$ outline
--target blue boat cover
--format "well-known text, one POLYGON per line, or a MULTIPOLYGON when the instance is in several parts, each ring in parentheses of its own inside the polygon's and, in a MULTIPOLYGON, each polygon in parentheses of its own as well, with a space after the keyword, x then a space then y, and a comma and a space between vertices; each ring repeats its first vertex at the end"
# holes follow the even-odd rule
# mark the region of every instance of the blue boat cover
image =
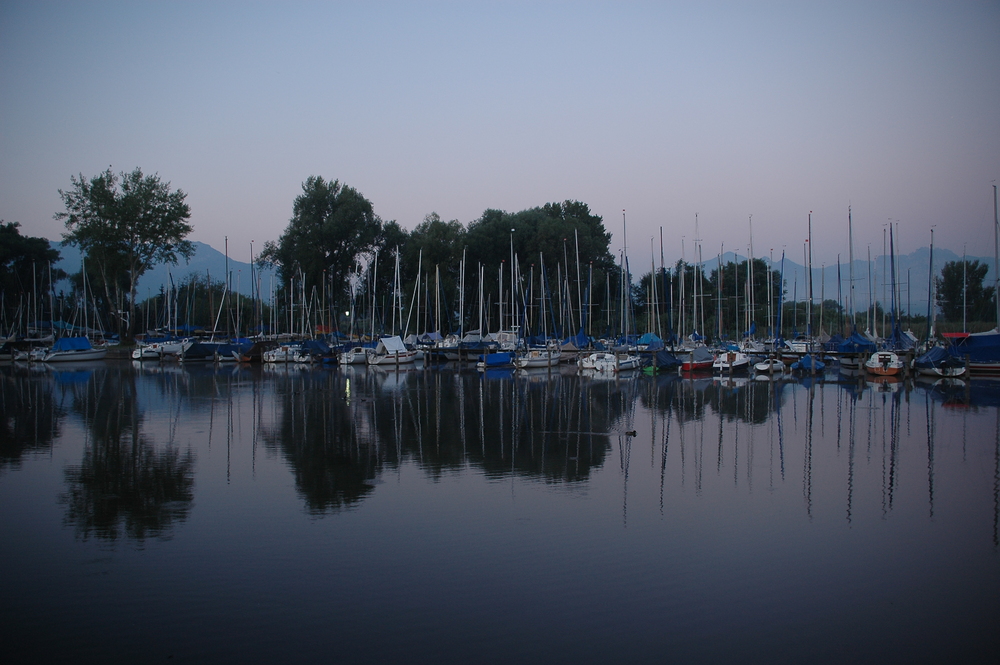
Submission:
POLYGON ((1000 362, 1000 331, 995 329, 988 332, 971 334, 966 337, 953 340, 953 344, 949 349, 949 353, 957 358, 962 359, 967 355, 972 363, 989 363, 1000 362))
POLYGON ((658 368, 665 369, 674 369, 678 367, 683 363, 671 352, 664 350, 658 350, 653 357, 653 365, 658 368))
POLYGON ((814 368, 817 372, 825 369, 825 363, 813 356, 805 355, 796 362, 791 365, 792 370, 812 371, 814 368))
POLYGON ((846 340, 837 346, 837 351, 841 353, 864 353, 868 354, 873 353, 877 350, 874 342, 861 335, 855 330, 846 340))
POLYGON ((964 364, 960 359, 948 353, 946 347, 936 346, 914 360, 914 366, 920 369, 940 368, 951 367, 960 367, 964 364))
POLYGON ((500 352, 496 353, 491 353, 480 356, 480 360, 482 360, 487 368, 496 367, 502 367, 512 365, 514 361, 515 354, 511 352, 500 352))
POLYGON ((52 348, 53 351, 90 350, 92 346, 87 337, 63 337, 56 341, 52 348))

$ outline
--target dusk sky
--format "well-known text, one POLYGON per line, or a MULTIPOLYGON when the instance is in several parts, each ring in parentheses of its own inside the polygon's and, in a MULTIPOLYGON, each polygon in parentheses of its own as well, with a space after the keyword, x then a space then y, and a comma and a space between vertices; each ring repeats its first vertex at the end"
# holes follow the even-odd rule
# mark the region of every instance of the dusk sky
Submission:
POLYGON ((283 232, 302 183, 311 174, 342 181, 368 197, 379 216, 412 230, 430 212, 468 224, 490 207, 513 212, 555 201, 580 200, 604 218, 616 254, 622 242, 622 210, 626 209, 629 253, 634 265, 648 266, 651 240, 663 226, 667 262, 691 255, 697 213, 705 260, 724 250, 746 253, 752 214, 755 254, 801 258, 809 211, 813 211, 813 264, 847 261, 847 210, 852 205, 856 253, 881 253, 884 225, 898 220, 902 253, 927 245, 935 224, 935 245, 979 256, 993 256, 993 185, 1000 177, 1000 2, 721 3, 467 2, 396 3, 34 2, 0 4, 0 219, 22 223, 22 233, 58 239, 65 228, 52 216, 63 209, 57 190, 70 188, 70 176, 144 169, 188 193, 195 239, 221 250, 228 235, 231 256, 242 259, 283 232))

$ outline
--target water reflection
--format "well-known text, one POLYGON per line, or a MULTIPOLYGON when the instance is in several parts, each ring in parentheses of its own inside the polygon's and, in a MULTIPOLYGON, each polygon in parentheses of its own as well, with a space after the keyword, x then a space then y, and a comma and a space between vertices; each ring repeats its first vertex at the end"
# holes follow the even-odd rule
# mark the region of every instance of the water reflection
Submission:
POLYGON ((348 367, 335 371, 268 371, 267 378, 274 403, 261 406, 275 414, 260 427, 261 438, 267 448, 280 452, 293 469, 297 486, 310 511, 319 512, 354 506, 374 489, 380 475, 412 461, 433 478, 461 469, 477 468, 489 478, 499 479, 512 474, 539 478, 549 482, 578 482, 586 479, 594 467, 602 464, 610 448, 608 432, 626 418, 634 400, 635 383, 580 379, 575 376, 520 374, 483 376, 474 371, 390 371, 348 367))
MULTIPOLYGON (((774 491, 786 486, 801 494, 801 512, 810 520, 833 502, 849 525, 875 505, 882 520, 893 514, 903 487, 913 487, 914 450, 920 450, 922 499, 928 519, 937 516, 938 488, 957 474, 953 467, 941 467, 941 457, 960 443, 963 463, 968 459, 967 443, 983 433, 982 410, 1000 413, 1000 383, 943 381, 867 382, 863 377, 817 376, 800 380, 692 379, 669 375, 604 376, 554 372, 479 372, 452 366, 390 370, 364 368, 310 369, 295 366, 239 367, 102 364, 88 369, 51 371, 9 367, 2 374, 2 467, 16 466, 30 452, 51 449, 71 417, 77 417, 87 435, 79 461, 65 469, 65 520, 83 538, 143 540, 168 537, 193 509, 195 449, 224 443, 227 483, 234 457, 246 456, 255 471, 260 451, 287 464, 306 512, 321 515, 358 507, 390 475, 412 464, 433 481, 471 470, 495 481, 517 477, 549 484, 584 485, 615 455, 622 489, 622 520, 627 523, 630 470, 638 451, 659 474, 659 510, 665 511, 672 486, 698 495, 721 491, 720 479, 739 492, 774 491)), ((1000 414, 990 439, 995 544, 1000 512, 1000 414)))
POLYGON ((57 391, 57 385, 47 373, 20 368, 7 367, 8 372, 0 376, 0 472, 8 468, 19 468, 25 456, 49 450, 55 438, 59 437, 61 421, 67 412, 57 391))
POLYGON ((66 507, 65 522, 74 527, 79 538, 86 539, 93 537, 110 541, 128 538, 141 542, 150 538, 168 538, 174 524, 185 520, 191 508, 193 496, 194 453, 169 444, 158 448, 143 427, 143 415, 137 398, 136 375, 126 366, 111 366, 98 371, 86 382, 73 385, 72 411, 80 415, 88 433, 80 464, 65 469, 66 491, 60 498, 66 507))

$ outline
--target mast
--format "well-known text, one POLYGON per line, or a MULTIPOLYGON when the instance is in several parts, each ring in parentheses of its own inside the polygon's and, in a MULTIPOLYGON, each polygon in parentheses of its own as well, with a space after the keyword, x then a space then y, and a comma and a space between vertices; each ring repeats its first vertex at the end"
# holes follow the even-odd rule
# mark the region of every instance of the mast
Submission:
POLYGON ((874 285, 872 278, 872 266, 870 256, 870 244, 867 249, 868 252, 867 257, 869 293, 869 306, 871 314, 868 318, 866 331, 873 335, 875 334, 875 328, 873 322, 875 318, 874 285))
POLYGON ((774 325, 774 316, 772 299, 773 293, 772 275, 773 271, 773 248, 769 253, 769 261, 766 270, 767 298, 767 333, 768 337, 772 338, 776 337, 774 325))
POLYGON ((967 278, 967 269, 968 265, 967 258, 967 252, 965 247, 963 247, 963 332, 967 332, 967 289, 968 285, 967 278))
POLYGON ((843 322, 843 308, 842 285, 841 262, 840 254, 838 252, 837 261, 837 272, 838 310, 837 329, 840 335, 845 332, 843 322))
POLYGON ((853 245, 853 237, 851 207, 849 205, 849 299, 849 317, 852 325, 852 329, 856 329, 855 307, 854 294, 854 268, 853 245))
POLYGON ((927 330, 925 340, 928 347, 932 333, 932 301, 933 279, 933 226, 931 229, 930 252, 928 280, 928 296, 927 319, 927 330))
POLYGON ((994 202, 994 220, 995 242, 994 271, 994 297, 996 305, 996 322, 997 330, 1000 331, 1000 222, 998 219, 997 186, 993 184, 994 202))
MULTIPOLYGON (((516 324, 515 309, 515 268, 514 261, 513 238, 514 228, 510 228, 510 265, 511 279, 510 302, 510 306, 509 310, 511 323, 510 330, 514 330, 516 324)), ((503 328, 503 324, 501 320, 501 329, 503 328)))
MULTIPOLYGON (((895 273, 896 269, 894 258, 894 238, 891 224, 889 228, 890 250, 890 266, 891 288, 891 311, 890 320, 892 329, 890 334, 895 338, 896 336, 896 327, 898 320, 896 289, 897 286, 895 273)), ((896 343, 900 342, 897 338, 896 343)))
POLYGON ((811 217, 812 211, 810 211, 808 218, 808 235, 807 239, 808 255, 808 293, 806 334, 808 338, 812 336, 812 326, 811 311, 813 300, 813 287, 811 233, 811 217))
POLYGON ((749 281, 748 314, 748 325, 747 330, 749 331, 754 319, 754 285, 753 262, 754 258, 752 224, 752 213, 749 217, 749 236, 750 241, 748 263, 749 281))
MULTIPOLYGON (((696 329, 698 326, 698 284, 701 280, 698 277, 698 264, 701 259, 701 254, 700 250, 701 244, 701 238, 698 234, 698 213, 694 213, 694 283, 691 295, 694 299, 693 308, 691 311, 691 323, 696 329)), ((702 336, 705 335, 704 325, 702 327, 702 336)))
MULTIPOLYGON (((779 276, 779 294, 776 312, 776 340, 783 338, 782 329, 783 299, 784 283, 784 269, 785 251, 782 250, 781 264, 779 276)), ((777 350, 777 343, 775 343, 775 347, 777 350)))
MULTIPOLYGON (((705 336, 705 321, 704 292, 703 294, 704 284, 702 283, 700 296, 702 300, 701 307, 698 309, 701 315, 700 324, 702 331, 702 336, 705 336)), ((699 240, 698 247, 698 264, 703 269, 702 245, 699 240)), ((703 281, 703 272, 697 281, 701 282, 703 281)))
POLYGON ((682 256, 680 269, 679 300, 679 324, 678 329, 681 337, 684 338, 685 326, 685 306, 684 302, 685 296, 685 276, 686 272, 685 259, 685 245, 683 235, 682 238, 682 256))
POLYGON ((580 334, 584 333, 583 327, 584 315, 583 301, 581 272, 579 252, 579 248, 578 229, 574 228, 577 276, 578 305, 580 316, 580 334))
POLYGON ((378 252, 376 249, 374 256, 372 267, 371 292, 372 297, 371 298, 372 303, 371 314, 371 335, 370 339, 374 342, 375 336, 375 321, 376 299, 375 288, 377 273, 377 266, 378 252))
POLYGON ((464 305, 466 266, 466 257, 467 247, 463 247, 463 254, 461 264, 459 303, 459 340, 464 336, 464 322, 465 316, 464 305))

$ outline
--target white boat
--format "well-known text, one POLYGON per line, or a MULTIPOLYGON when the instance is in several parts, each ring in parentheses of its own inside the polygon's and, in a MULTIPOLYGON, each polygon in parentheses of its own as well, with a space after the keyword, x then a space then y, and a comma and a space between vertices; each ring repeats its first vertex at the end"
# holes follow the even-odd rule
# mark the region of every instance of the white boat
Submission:
POLYGON ((131 353, 131 358, 134 360, 158 360, 159 358, 158 345, 154 343, 152 344, 144 344, 136 346, 131 353))
POLYGON ((48 363, 55 362, 66 362, 100 360, 106 357, 107 351, 106 347, 93 347, 87 337, 65 337, 57 340, 50 349, 46 350, 35 359, 48 363))
POLYGON ((296 362, 295 357, 299 351, 298 345, 282 344, 275 348, 265 351, 262 356, 263 363, 283 363, 296 362))
POLYGON ((359 364, 363 365, 367 363, 367 358, 366 349, 360 346, 356 346, 340 353, 338 359, 340 365, 346 365, 359 364))
POLYGON ((785 366, 783 362, 775 358, 769 358, 769 359, 756 363, 754 366, 755 371, 759 374, 782 374, 785 370, 785 366))
POLYGON ((860 356, 843 355, 838 358, 839 370, 843 373, 847 373, 860 370, 863 364, 860 356))
POLYGON ((579 369, 590 370, 594 370, 602 372, 619 372, 631 370, 639 368, 641 364, 641 359, 638 355, 626 353, 616 353, 600 352, 590 354, 579 359, 578 363, 579 369))
POLYGON ((604 362, 614 362, 614 354, 608 353, 600 353, 592 353, 578 359, 578 368, 585 370, 598 370, 599 364, 603 365, 604 362))
POLYGON ((561 350, 558 345, 549 344, 544 348, 532 348, 518 355, 515 360, 515 365, 520 369, 558 366, 561 359, 561 350))
POLYGON ((887 351, 880 351, 872 354, 865 364, 866 371, 871 374, 878 376, 896 376, 902 374, 903 368, 903 363, 900 359, 897 354, 887 351))
POLYGON ((160 360, 171 359, 179 359, 195 341, 186 337, 185 339, 155 344, 151 344, 149 348, 155 348, 157 355, 160 360))
POLYGON ((785 341, 786 350, 794 354, 802 355, 812 353, 818 353, 822 351, 822 347, 816 340, 800 334, 793 339, 785 341))
POLYGON ((712 364, 712 368, 714 372, 726 374, 747 371, 750 366, 749 356, 741 352, 735 351, 721 352, 717 355, 712 364))
POLYGON ((407 348, 399 336, 382 337, 374 350, 367 354, 367 364, 375 366, 413 364, 417 358, 417 353, 407 348))
POLYGON ((132 360, 159 360, 163 354, 182 355, 192 343, 190 339, 179 340, 165 340, 161 339, 161 341, 146 341, 138 343, 131 353, 132 360))

